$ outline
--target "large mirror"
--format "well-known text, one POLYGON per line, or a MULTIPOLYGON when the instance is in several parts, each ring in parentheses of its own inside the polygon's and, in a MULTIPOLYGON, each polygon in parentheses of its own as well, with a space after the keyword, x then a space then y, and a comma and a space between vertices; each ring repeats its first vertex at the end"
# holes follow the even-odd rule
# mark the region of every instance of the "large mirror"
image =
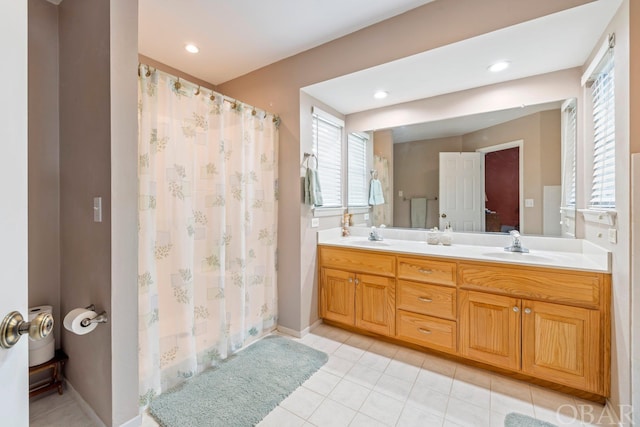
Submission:
POLYGON ((524 234, 535 235, 573 237, 575 232, 573 193, 575 175, 575 100, 551 102, 449 119, 368 131, 372 135, 373 169, 384 187, 387 203, 372 208, 371 224, 408 228, 444 228, 447 224, 460 231, 508 232, 515 229, 524 234))

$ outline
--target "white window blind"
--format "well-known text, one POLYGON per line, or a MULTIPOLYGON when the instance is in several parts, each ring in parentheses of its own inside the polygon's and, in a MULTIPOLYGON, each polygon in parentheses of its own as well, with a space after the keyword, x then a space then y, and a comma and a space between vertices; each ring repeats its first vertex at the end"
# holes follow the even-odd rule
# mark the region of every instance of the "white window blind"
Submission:
POLYGON ((323 201, 322 207, 342 207, 342 130, 344 123, 340 120, 321 110, 314 108, 312 116, 312 125, 313 151, 317 159, 317 168, 323 201))
POLYGON ((589 204, 589 208, 615 208, 615 110, 614 87, 614 66, 613 53, 612 49, 605 55, 593 76, 592 93, 594 138, 593 157, 593 174, 591 198, 589 204))
POLYGON ((361 207, 368 206, 367 187, 368 187, 367 178, 367 144, 368 138, 358 134, 352 133, 348 135, 348 206, 353 207, 361 207))
POLYGON ((564 207, 576 207, 576 178, 577 174, 576 167, 577 122, 577 111, 575 101, 571 101, 562 109, 563 117, 563 135, 562 139, 563 149, 563 185, 562 189, 563 193, 562 203, 564 207))

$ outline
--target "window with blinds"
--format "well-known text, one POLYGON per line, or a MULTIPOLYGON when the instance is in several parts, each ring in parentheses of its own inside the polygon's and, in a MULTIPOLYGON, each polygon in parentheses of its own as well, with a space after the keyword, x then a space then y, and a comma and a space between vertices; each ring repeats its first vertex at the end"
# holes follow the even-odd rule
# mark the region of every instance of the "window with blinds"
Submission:
POLYGON ((615 207, 615 110, 614 87, 614 62, 611 48, 598 67, 591 80, 593 82, 591 87, 592 93, 594 140, 593 155, 593 169, 592 190, 589 204, 590 208, 610 209, 615 207))
POLYGON ((333 207, 342 207, 342 130, 345 125, 343 121, 319 109, 314 107, 312 117, 312 125, 313 151, 317 159, 317 169, 323 201, 322 208, 333 207))
POLYGON ((367 187, 368 189, 367 177, 367 144, 368 138, 360 134, 352 133, 348 135, 348 207, 363 207, 368 206, 367 187))
POLYGON ((563 207, 576 207, 576 178, 577 174, 576 165, 577 124, 577 112, 575 100, 571 100, 562 110, 563 115, 562 122, 563 129, 562 142, 563 148, 562 152, 563 162, 562 201, 563 207))

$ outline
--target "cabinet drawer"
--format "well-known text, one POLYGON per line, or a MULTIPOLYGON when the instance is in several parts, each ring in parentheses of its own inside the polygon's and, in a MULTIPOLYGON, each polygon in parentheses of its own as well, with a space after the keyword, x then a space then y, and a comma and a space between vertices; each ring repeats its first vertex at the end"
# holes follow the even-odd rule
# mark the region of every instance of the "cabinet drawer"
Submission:
POLYGON ((456 288, 399 280, 397 284, 397 309, 400 309, 417 313, 451 319, 456 319, 456 288))
POLYGON ((351 250, 324 246, 320 246, 319 257, 320 266, 329 267, 361 273, 365 273, 381 275, 391 277, 395 276, 395 256, 391 256, 368 251, 351 250))
POLYGON ((396 334, 397 338, 412 342, 427 347, 449 352, 456 352, 456 338, 457 334, 456 327, 456 322, 408 312, 398 309, 396 323, 397 332, 396 334))
POLYGON ((598 308, 600 304, 600 294, 602 275, 595 273, 570 272, 566 271, 535 268, 498 266, 489 264, 481 264, 461 263, 459 267, 460 288, 485 291, 519 297, 563 303, 591 308, 598 308))
POLYGON ((427 259, 416 258, 398 257, 398 278, 431 283, 456 286, 456 263, 453 262, 439 261, 427 259))

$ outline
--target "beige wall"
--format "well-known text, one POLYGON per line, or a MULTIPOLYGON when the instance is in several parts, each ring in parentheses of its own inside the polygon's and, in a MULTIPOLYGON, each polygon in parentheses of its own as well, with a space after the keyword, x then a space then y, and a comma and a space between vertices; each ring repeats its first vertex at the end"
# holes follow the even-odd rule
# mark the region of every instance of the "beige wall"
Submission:
POLYGON ((66 313, 73 308, 95 303, 97 310, 107 310, 109 323, 101 325, 90 334, 79 336, 63 330, 62 345, 70 358, 65 371, 69 381, 107 426, 120 425, 137 416, 138 377, 137 372, 137 230, 136 178, 137 174, 137 100, 136 77, 137 51, 137 3, 126 0, 66 0, 59 5, 60 177, 61 312, 66 313), (93 197, 102 197, 102 222, 93 222, 93 197))
MULTIPOLYGON (((535 2, 520 0, 510 2, 509 14, 504 14, 504 0, 488 0, 481 2, 473 0, 433 2, 326 44, 270 65, 218 86, 220 92, 277 113, 283 118, 280 130, 280 180, 279 223, 288 226, 298 224, 300 228, 308 227, 307 214, 300 210, 299 174, 296 170, 299 166, 302 151, 300 143, 301 133, 310 135, 310 128, 300 126, 300 89, 308 85, 455 42, 581 4, 589 2, 582 0, 543 0, 535 2)), ((314 253, 315 239, 300 240, 296 233, 279 233, 279 287, 282 294, 301 295, 300 288, 309 284, 302 282, 315 275, 315 266, 300 262, 300 254, 314 253)), ((297 305, 308 306, 314 302, 305 298, 289 304, 279 304, 280 323, 289 329, 304 330, 313 319, 299 315, 297 305)), ((372 129, 374 127, 360 127, 353 130, 372 129)))
MULTIPOLYGON (((423 141, 417 141, 395 144, 394 149, 394 188, 394 226, 410 228, 410 197, 426 197, 430 199, 438 198, 439 192, 439 152, 456 152, 463 151, 461 135, 456 137, 440 138, 423 141), (399 190, 403 190, 403 197, 398 196, 399 190)), ((439 225, 439 219, 428 214, 427 223, 428 229, 439 225)), ((429 200, 428 204, 439 203, 434 200, 429 200)), ((428 212, 433 211, 428 208, 428 212)))
MULTIPOLYGON (((61 300, 62 312, 66 313, 74 308, 95 304, 98 310, 111 308, 110 207, 110 159, 109 0, 64 0, 59 7, 60 39, 60 151, 61 300), (93 197, 102 197, 103 223, 93 223, 93 197)), ((63 330, 62 344, 70 359, 65 370, 69 381, 102 420, 109 426, 111 418, 111 328, 101 325, 90 334, 79 336, 63 330)))
POLYGON ((138 104, 136 68, 137 64, 138 2, 130 0, 110 0, 110 114, 111 202, 111 306, 106 308, 110 314, 112 357, 111 373, 112 425, 119 426, 138 415, 138 288, 137 283, 138 271, 138 231, 137 198, 138 132, 137 109, 138 104))
POLYGON ((29 238, 28 242, 29 288, 29 306, 52 305, 55 323, 54 329, 56 348, 60 347, 61 325, 63 317, 60 311, 60 267, 59 200, 60 196, 59 175, 59 131, 58 90, 58 10, 56 6, 43 0, 28 0, 28 81, 29 87, 28 112, 28 179, 29 207, 28 216, 29 238))

